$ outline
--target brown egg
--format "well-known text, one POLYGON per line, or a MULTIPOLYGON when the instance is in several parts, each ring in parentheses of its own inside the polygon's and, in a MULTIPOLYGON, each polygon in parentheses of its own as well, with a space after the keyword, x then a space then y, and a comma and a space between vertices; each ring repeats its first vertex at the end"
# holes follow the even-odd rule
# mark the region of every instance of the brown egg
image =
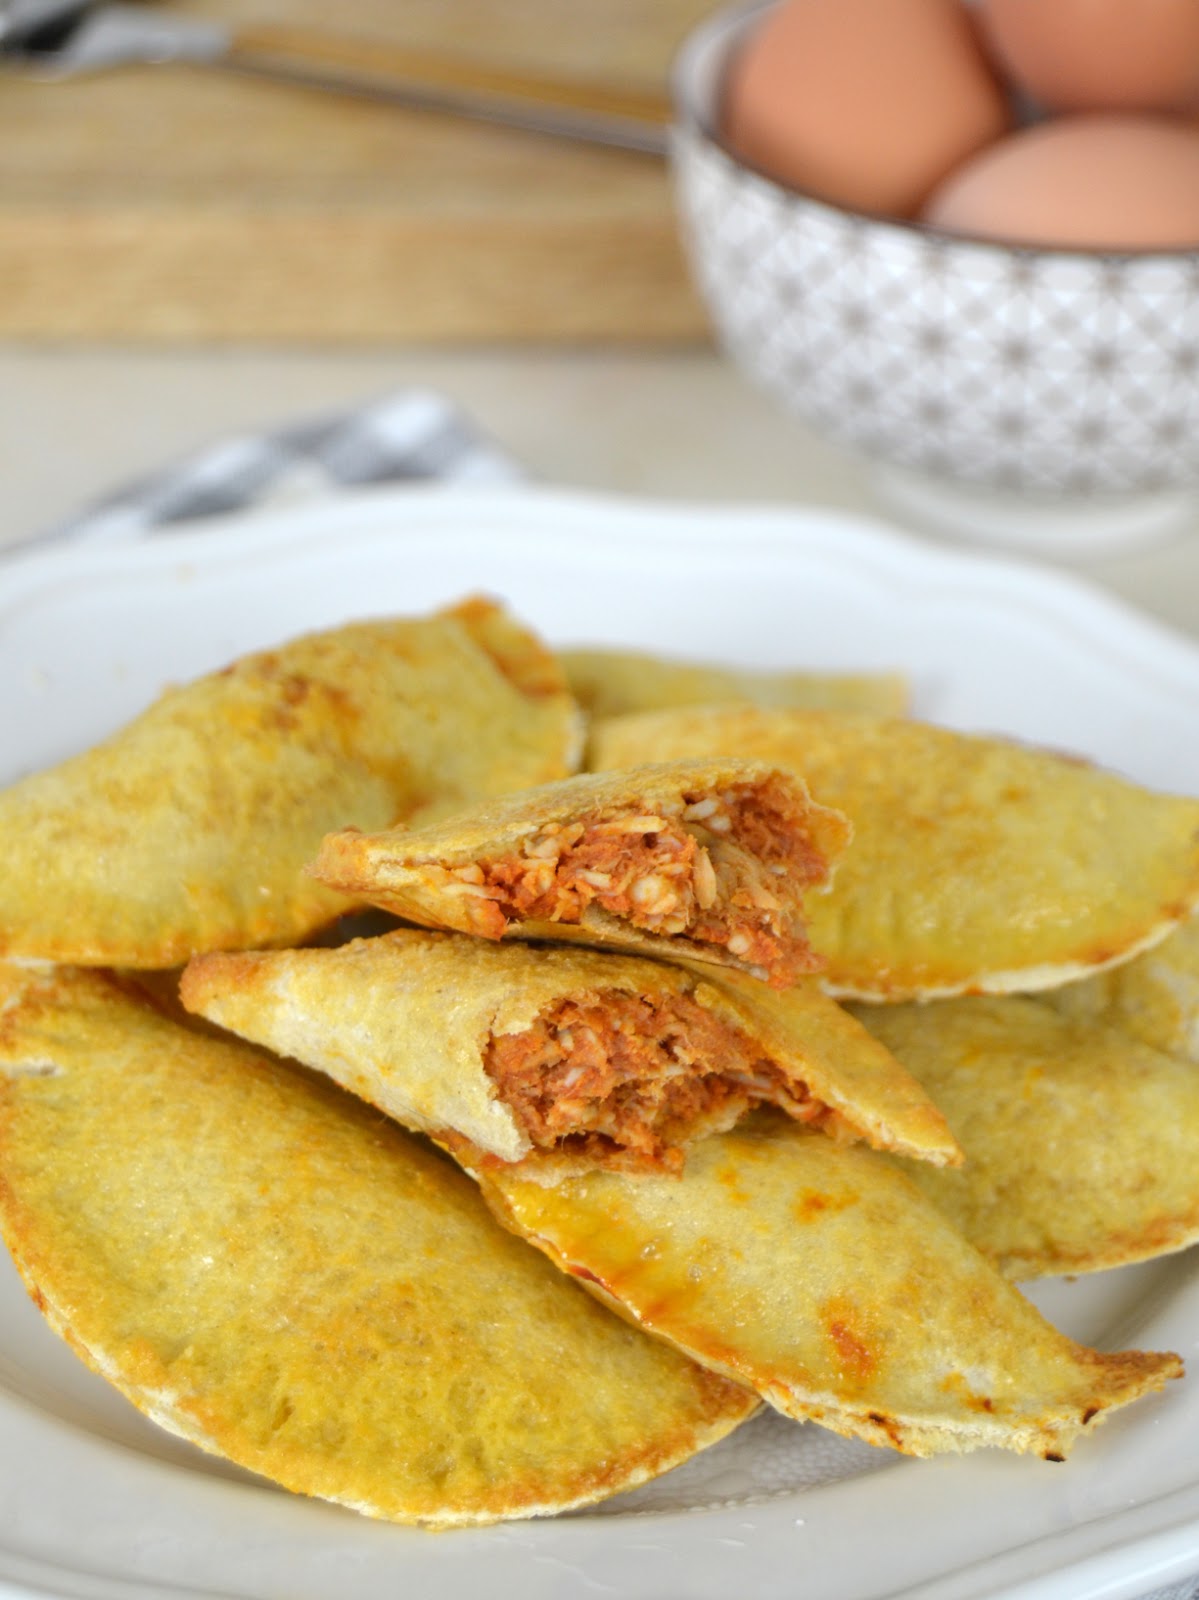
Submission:
POLYGON ((854 210, 911 216, 936 184, 956 165, 1004 132, 1010 122, 1005 99, 977 41, 970 18, 959 0, 784 0, 757 25, 733 63, 725 92, 721 130, 726 143, 742 160, 788 186, 854 210))
POLYGON ((1013 81, 1047 109, 1064 111, 1166 109, 1183 104, 1199 92, 1199 0, 982 0, 979 16, 984 38, 1013 81))
POLYGON ((1083 249, 1137 250, 1199 248, 1199 129, 1166 117, 1127 112, 1067 117, 1044 122, 1003 139, 954 173, 934 194, 922 214, 924 221, 960 233, 1024 244, 1083 249))

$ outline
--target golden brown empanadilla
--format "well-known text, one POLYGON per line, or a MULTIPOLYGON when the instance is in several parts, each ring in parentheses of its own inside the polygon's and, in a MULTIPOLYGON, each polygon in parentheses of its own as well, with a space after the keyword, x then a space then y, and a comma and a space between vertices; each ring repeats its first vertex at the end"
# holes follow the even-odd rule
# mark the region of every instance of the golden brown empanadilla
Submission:
POLYGON ((0 792, 0 830, 7 862, 0 884, 0 954, 77 963, 158 968, 179 964, 198 951, 296 941, 339 914, 347 901, 301 873, 325 831, 347 824, 384 828, 401 818, 437 816, 487 796, 557 778, 572 770, 579 752, 578 715, 554 660, 531 634, 489 601, 471 601, 434 617, 357 624, 301 638, 167 693, 136 720, 98 747, 0 792))
POLYGON ((497 1216, 637 1324, 759 1393, 784 1414, 917 1456, 995 1446, 1060 1459, 1080 1435, 1109 1412, 1181 1374, 1178 1356, 1131 1351, 1108 1355, 1082 1347, 1058 1332, 973 1248, 891 1160, 859 1146, 846 1148, 763 1110, 732 1131, 699 1142, 679 1180, 597 1173, 550 1188, 492 1169, 476 1173, 497 1216))
POLYGON ((1064 1015, 1080 1021, 1102 1021, 1166 1053, 1199 1065, 1199 919, 1191 917, 1154 948, 1123 965, 1053 991, 1045 997, 1064 1015))
POLYGON ((626 1327, 492 1221, 472 1184, 447 1161, 326 1081, 271 1061, 245 1046, 182 1028, 101 973, 0 970, 0 1226, 33 1298, 78 1354, 166 1429, 297 1491, 335 1501, 369 1515, 444 1527, 552 1512, 605 1497, 652 1477, 727 1433, 756 1408, 756 1398, 626 1327))
POLYGON ((682 967, 572 947, 497 944, 453 934, 399 930, 332 949, 208 955, 188 965, 180 989, 186 1007, 252 1041, 318 1069, 411 1128, 441 1136, 448 1131, 464 1136, 488 1156, 548 1181, 597 1167, 627 1170, 682 1170, 683 1149, 707 1133, 732 1126, 758 1100, 778 1105, 796 1119, 913 1156, 942 1162, 961 1158, 939 1112, 913 1081, 860 1025, 809 981, 781 993, 729 969, 682 967))
POLYGON ((901 715, 907 710, 908 688, 901 673, 849 673, 749 670, 665 658, 647 653, 605 648, 574 648, 558 653, 572 692, 588 715, 603 717, 674 707, 745 703, 766 707, 794 707, 866 710, 885 715, 901 715))
POLYGON ((981 1251, 1013 1278, 1082 1273, 1123 1265, 1199 1243, 1199 1070, 1101 1022, 1069 1019, 1041 999, 1010 996, 965 998, 922 1005, 860 1007, 859 1019, 918 1076, 963 1143, 967 1162, 953 1174, 909 1169, 911 1177, 981 1251))
POLYGON ((1051 987, 1131 957, 1165 937, 1199 901, 1199 801, 1156 794, 1090 765, 1000 739, 971 737, 922 723, 847 713, 745 710, 655 713, 604 722, 592 730, 593 765, 616 770, 646 758, 740 757, 771 762, 801 775, 817 801, 843 811, 853 825, 853 840, 828 894, 809 903, 810 939, 828 963, 822 980, 832 993, 858 999, 895 1001, 976 992, 1029 991, 1051 987))
POLYGON ((348 829, 326 838, 312 870, 322 882, 417 923, 498 939, 508 934, 535 939, 567 940, 734 966, 783 987, 820 964, 808 948, 802 915, 804 891, 824 885, 851 832, 839 813, 813 804, 800 781, 760 763, 691 761, 602 775, 585 775, 490 802, 423 829, 402 828, 371 835, 348 829))

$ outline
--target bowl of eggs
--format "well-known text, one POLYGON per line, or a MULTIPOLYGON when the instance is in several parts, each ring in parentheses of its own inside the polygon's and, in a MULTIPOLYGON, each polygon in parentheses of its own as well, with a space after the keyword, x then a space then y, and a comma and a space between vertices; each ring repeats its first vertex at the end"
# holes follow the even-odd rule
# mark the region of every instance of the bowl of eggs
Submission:
POLYGON ((676 65, 673 158, 684 232, 695 275, 722 344, 741 369, 820 433, 864 456, 883 496, 925 524, 969 537, 1082 554, 1142 542, 1193 523, 1199 503, 1199 0, 782 0, 719 12, 687 40, 676 65))

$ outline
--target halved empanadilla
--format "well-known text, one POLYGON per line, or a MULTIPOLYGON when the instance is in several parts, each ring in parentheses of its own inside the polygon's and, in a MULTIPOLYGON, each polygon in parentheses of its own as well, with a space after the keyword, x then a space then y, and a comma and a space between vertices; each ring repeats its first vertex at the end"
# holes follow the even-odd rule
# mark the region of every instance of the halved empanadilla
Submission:
POLYGON ((296 941, 339 914, 348 902, 301 872, 326 831, 341 825, 383 828, 402 818, 439 816, 484 797, 562 777, 578 762, 580 720, 553 658, 525 629, 488 601, 471 601, 435 617, 358 624, 301 638, 170 692, 101 746, 0 792, 0 830, 6 862, 0 882, 0 953, 66 962, 152 968, 176 965, 198 951, 296 941))
POLYGON ((684 1149, 705 1134, 731 1126, 760 1100, 831 1132, 938 1162, 960 1157, 939 1113, 915 1083, 857 1022, 809 982, 781 993, 726 969, 690 968, 576 948, 492 944, 458 935, 401 930, 334 949, 214 955, 196 959, 184 972, 181 993, 186 1007, 254 1042, 324 1071, 407 1126, 436 1135, 462 1134, 491 1158, 548 1181, 595 1168, 681 1171, 684 1149))
POLYGON ((1168 1054, 1199 1065, 1199 920, 1191 917, 1154 948, 1123 965, 1053 991, 1045 997, 1064 1015, 1080 1021, 1102 1021, 1168 1054))
POLYGON ((699 1142, 679 1180, 597 1173, 549 1189, 512 1173, 476 1168, 486 1198, 500 1219, 638 1324, 716 1370, 752 1387, 784 1414, 916 1455, 996 1446, 1058 1459, 1108 1411, 1156 1389, 1182 1372, 1178 1356, 1133 1351, 1102 1355, 1061 1335, 983 1258, 889 1158, 804 1131, 773 1113, 760 1112, 735 1130, 699 1142))
POLYGON ((548 1513, 603 1498, 648 1479, 725 1435, 757 1407, 755 1397, 626 1327, 492 1221, 472 1184, 447 1161, 327 1082, 169 1021, 147 1001, 98 973, 0 971, 0 1226, 30 1292, 52 1325, 84 1359, 162 1427, 285 1486, 374 1516, 445 1527, 548 1513))
POLYGON ((1088 1272, 1146 1259, 1199 1242, 1199 1070, 1101 1022, 1069 1019, 1043 1000, 1012 996, 966 998, 923 1005, 859 1008, 858 1017, 922 1082, 962 1142, 967 1163, 956 1173, 910 1172, 921 1188, 1001 1270, 1015 1278, 1088 1272))
POLYGON ((536 939, 568 940, 735 966, 783 987, 821 964, 808 947, 802 914, 804 892, 824 884, 851 833, 843 816, 812 802, 800 781, 758 762, 688 762, 575 778, 490 802, 423 830, 403 828, 369 836, 349 829, 326 838, 313 870, 322 882, 417 923, 498 939, 507 934, 536 939))
POLYGON ((866 710, 885 715, 902 715, 907 707, 908 689, 901 673, 848 673, 750 670, 664 658, 647 653, 603 648, 577 648, 558 653, 572 692, 588 715, 603 717, 672 707, 746 703, 766 707, 795 707, 866 710))
POLYGON ((1091 765, 1005 740, 971 737, 921 723, 847 713, 743 710, 655 713, 600 723, 592 732, 593 765, 620 769, 643 759, 739 757, 770 762, 801 775, 817 800, 846 813, 854 836, 829 894, 810 903, 811 944, 828 960, 822 980, 831 992, 852 998, 895 1001, 976 992, 1029 991, 1052 987, 1135 955, 1165 937, 1199 901, 1199 801, 1156 794, 1091 765))

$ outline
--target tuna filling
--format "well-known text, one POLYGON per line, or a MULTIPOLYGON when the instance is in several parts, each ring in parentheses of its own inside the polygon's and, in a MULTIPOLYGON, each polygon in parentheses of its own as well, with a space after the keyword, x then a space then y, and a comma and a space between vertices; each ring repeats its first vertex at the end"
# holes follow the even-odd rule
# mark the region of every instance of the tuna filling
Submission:
POLYGON ((590 903, 648 933, 722 946, 743 966, 782 987, 822 964, 807 945, 801 913, 803 891, 827 878, 827 861, 807 838, 788 789, 769 781, 716 794, 684 795, 678 813, 613 811, 548 825, 523 841, 518 854, 447 869, 471 898, 476 932, 499 938, 510 920, 578 923, 590 903))
POLYGON ((699 1136, 729 1128, 755 1103, 764 1101, 780 1107, 799 1121, 832 1127, 840 1121, 836 1113, 811 1097, 806 1087, 780 1069, 744 1034, 714 1017, 692 999, 679 995, 651 999, 609 990, 587 1003, 564 1000, 543 1013, 528 1031, 492 1037, 484 1064, 501 1097, 535 1147, 564 1149, 603 1166, 680 1172, 683 1164, 682 1146, 699 1136))

